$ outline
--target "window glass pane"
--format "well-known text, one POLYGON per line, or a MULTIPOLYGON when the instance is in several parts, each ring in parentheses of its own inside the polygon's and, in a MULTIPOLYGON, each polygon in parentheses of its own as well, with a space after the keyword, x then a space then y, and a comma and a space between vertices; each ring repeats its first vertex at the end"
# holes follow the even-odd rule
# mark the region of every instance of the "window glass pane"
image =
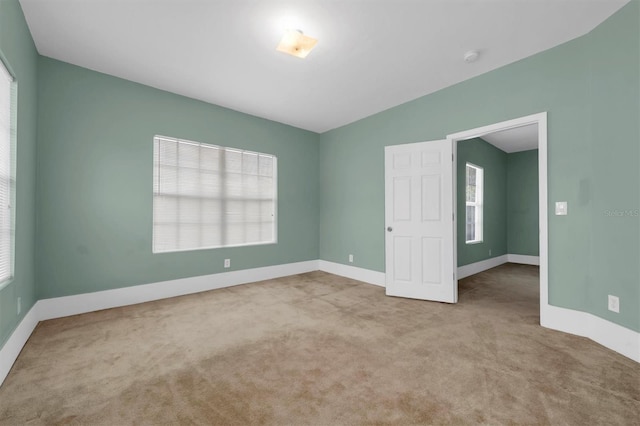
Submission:
POLYGON ((155 145, 154 143, 155 148, 156 160, 161 165, 176 166, 178 157, 178 146, 177 141, 161 139, 157 139, 155 145))
POLYGON ((238 199, 242 197, 243 193, 243 181, 242 176, 238 173, 227 173, 223 175, 225 192, 224 195, 230 199, 238 199))
POLYGON ((476 184, 476 169, 473 167, 468 165, 467 168, 467 184, 473 186, 477 185, 476 184))
POLYGON ((173 221, 172 223, 154 223, 154 233, 153 237, 154 251, 158 252, 175 251, 178 232, 178 225, 173 221))
POLYGON ((178 214, 178 198, 174 196, 165 196, 162 195, 154 197, 154 224, 172 224, 176 223, 176 219, 178 214))
POLYGON ((199 157, 200 147, 193 143, 186 142, 182 143, 178 143, 177 146, 178 147, 177 154, 177 164, 181 170, 195 169, 195 170, 199 169, 200 158, 199 157))
POLYGON ((466 206, 466 241, 471 241, 475 240, 475 206, 466 206))
POLYGON ((242 171, 244 175, 258 175, 258 154, 244 152, 242 155, 242 171))
POLYGON ((467 223, 466 226, 466 241, 474 241, 475 233, 475 227, 474 223, 467 223))
POLYGON ((175 185, 178 194, 182 197, 200 197, 200 172, 197 168, 185 167, 179 167, 177 170, 177 175, 175 185))
POLYGON ((222 222, 222 201, 219 199, 207 199, 202 201, 201 206, 201 221, 203 225, 215 225, 219 227, 222 222))
POLYGON ((274 157, 269 156, 265 155, 260 155, 259 158, 258 171, 261 176, 273 176, 274 164, 274 157))
POLYGON ((154 138, 153 252, 160 252, 275 242, 276 170, 276 160, 274 156, 158 136, 154 138))
POLYGON ((223 150, 224 154, 224 165, 226 173, 240 173, 242 168, 242 152, 234 150, 223 150))
POLYGON ((213 147, 206 145, 201 145, 200 155, 201 155, 200 169, 203 171, 219 172, 221 169, 221 162, 220 151, 217 147, 213 147))
POLYGON ((177 250, 185 250, 192 249, 200 245, 200 231, 201 227, 197 224, 189 223, 179 223, 178 233, 177 250))
POLYGON ((216 247, 222 245, 221 232, 220 223, 216 223, 214 224, 207 224, 203 225, 200 229, 201 233, 201 242, 203 247, 216 247))
POLYGON ((468 164, 466 167, 466 202, 476 202, 476 169, 468 164))
POLYGON ((475 186, 467 185, 466 190, 466 201, 469 202, 475 202, 476 200, 476 188, 475 186))
POLYGON ((201 169, 199 174, 200 180, 200 196, 204 198, 213 199, 219 200, 222 189, 222 184, 223 180, 219 172, 216 171, 204 170, 201 169))

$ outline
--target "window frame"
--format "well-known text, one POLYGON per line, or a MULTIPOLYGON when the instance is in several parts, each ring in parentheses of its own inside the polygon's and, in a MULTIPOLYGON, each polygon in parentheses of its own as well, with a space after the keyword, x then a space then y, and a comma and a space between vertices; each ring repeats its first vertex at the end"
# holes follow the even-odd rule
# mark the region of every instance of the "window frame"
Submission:
POLYGON ((484 214, 484 168, 469 162, 466 162, 465 169, 465 244, 477 244, 483 242, 484 235, 483 228, 484 222, 483 218, 484 214), (470 168, 474 169, 476 173, 475 192, 475 201, 469 201, 467 196, 469 185, 469 170, 470 168), (474 228, 474 239, 468 239, 467 226, 470 223, 468 211, 468 207, 474 207, 474 211, 475 213, 473 218, 474 228))
POLYGON ((4 276, 0 276, 0 289, 2 289, 11 283, 15 276, 15 241, 16 219, 16 155, 17 133, 17 116, 18 112, 17 101, 18 84, 16 76, 0 51, 0 72, 7 75, 9 82, 9 125, 8 146, 7 146, 9 157, 8 170, 8 204, 7 208, 8 212, 9 227, 8 232, 9 243, 8 264, 8 275, 4 276))
MULTIPOLYGON (((160 135, 154 135, 153 140, 153 189, 152 194, 153 198, 152 217, 152 254, 159 254, 206 250, 222 248, 241 247, 256 246, 278 244, 278 178, 277 174, 278 168, 278 160, 276 155, 230 147, 223 146, 179 138, 160 135), (254 242, 247 242, 234 244, 204 245, 188 248, 178 248, 166 250, 158 250, 156 247, 156 233, 155 229, 156 221, 156 186, 158 169, 156 163, 156 141, 159 139, 170 140, 179 143, 183 143, 202 147, 217 149, 221 151, 270 157, 272 161, 272 165, 271 169, 273 182, 272 186, 273 190, 272 198, 273 206, 273 221, 272 225, 273 229, 273 240, 254 242)), ((200 200, 209 200, 205 197, 199 197, 200 200)), ((198 225, 202 227, 205 223, 201 221, 198 225)), ((224 221, 220 223, 221 230, 223 225, 224 221)))

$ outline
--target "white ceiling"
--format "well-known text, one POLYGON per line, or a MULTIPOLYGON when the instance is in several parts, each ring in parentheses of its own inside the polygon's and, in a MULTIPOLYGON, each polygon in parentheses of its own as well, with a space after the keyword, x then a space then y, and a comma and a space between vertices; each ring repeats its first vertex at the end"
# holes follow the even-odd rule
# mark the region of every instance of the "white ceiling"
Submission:
POLYGON ((587 33, 629 0, 256 0, 19 0, 40 54, 91 69, 204 101, 320 133, 344 125, 547 49, 587 33), (303 60, 277 52, 275 48, 285 28, 296 28, 319 40, 317 47, 303 60), (461 59, 469 49, 479 49, 480 59, 469 65, 461 59))
POLYGON ((505 152, 510 153, 536 149, 538 148, 538 124, 532 124, 505 130, 499 131, 482 136, 483 139, 493 145, 505 152))

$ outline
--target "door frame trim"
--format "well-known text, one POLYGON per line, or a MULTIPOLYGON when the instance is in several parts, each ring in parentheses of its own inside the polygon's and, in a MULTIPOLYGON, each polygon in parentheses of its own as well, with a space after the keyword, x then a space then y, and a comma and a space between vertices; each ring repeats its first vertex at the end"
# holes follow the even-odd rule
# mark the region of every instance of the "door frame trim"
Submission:
MULTIPOLYGON (((533 124, 538 124, 538 170, 539 176, 538 180, 539 198, 539 241, 540 275, 540 322, 542 326, 548 322, 546 317, 550 312, 550 306, 548 300, 548 187, 547 164, 547 111, 488 125, 447 135, 447 140, 451 142, 455 158, 457 159, 457 141, 479 137, 495 132, 533 124)), ((457 217, 454 217, 454 265, 457 265, 457 217)), ((456 193, 457 189, 456 172, 453 177, 454 212, 457 212, 457 200, 456 193)))

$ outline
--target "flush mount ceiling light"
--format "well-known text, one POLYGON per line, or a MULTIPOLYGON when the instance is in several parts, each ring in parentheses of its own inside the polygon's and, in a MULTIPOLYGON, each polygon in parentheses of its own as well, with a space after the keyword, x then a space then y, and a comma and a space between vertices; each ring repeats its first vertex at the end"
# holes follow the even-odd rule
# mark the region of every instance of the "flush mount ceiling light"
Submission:
POLYGON ((301 58, 305 58, 317 43, 317 40, 311 37, 305 35, 299 30, 292 29, 286 31, 279 44, 275 50, 301 58))

